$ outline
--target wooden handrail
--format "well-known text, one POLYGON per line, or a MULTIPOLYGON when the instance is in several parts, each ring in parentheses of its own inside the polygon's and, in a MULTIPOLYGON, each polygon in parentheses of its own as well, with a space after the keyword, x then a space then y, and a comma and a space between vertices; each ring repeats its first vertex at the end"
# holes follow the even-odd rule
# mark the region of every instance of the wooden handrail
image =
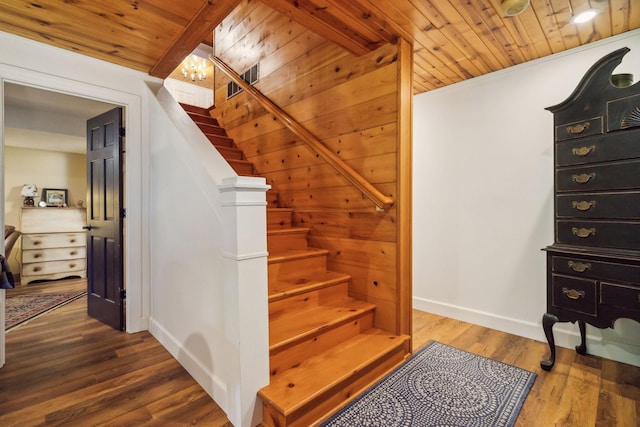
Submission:
POLYGON ((360 190, 379 207, 385 210, 389 209, 395 202, 393 198, 385 195, 325 146, 322 142, 288 114, 253 86, 244 81, 238 74, 218 57, 210 55, 210 60, 216 65, 241 88, 253 97, 268 111, 278 119, 291 131, 311 148, 316 153, 332 166, 349 181, 360 190))

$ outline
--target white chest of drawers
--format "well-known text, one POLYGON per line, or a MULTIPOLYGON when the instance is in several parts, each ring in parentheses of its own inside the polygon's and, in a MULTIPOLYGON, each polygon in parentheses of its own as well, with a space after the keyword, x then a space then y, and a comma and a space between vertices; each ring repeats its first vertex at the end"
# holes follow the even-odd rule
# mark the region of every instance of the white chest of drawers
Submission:
POLYGON ((84 208, 21 208, 22 251, 21 284, 25 285, 36 280, 52 280, 69 277, 86 278, 86 234, 82 228, 86 223, 86 212, 84 208))

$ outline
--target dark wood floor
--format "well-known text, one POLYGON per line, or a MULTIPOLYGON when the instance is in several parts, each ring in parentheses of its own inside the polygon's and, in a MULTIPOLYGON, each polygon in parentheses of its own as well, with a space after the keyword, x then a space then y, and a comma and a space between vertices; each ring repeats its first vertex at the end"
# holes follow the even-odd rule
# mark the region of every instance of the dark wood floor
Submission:
MULTIPOLYGON (((183 425, 230 426, 225 414, 155 339, 146 332, 131 335, 115 331, 86 316, 86 299, 82 298, 7 333, 7 363, 0 371, 0 426, 72 425, 81 426, 107 425, 116 426, 152 425, 165 426, 183 425)), ((581 356, 570 350, 559 349, 553 372, 540 371, 539 361, 547 352, 547 344, 431 314, 414 311, 414 350, 434 340, 518 366, 537 373, 538 377, 522 409, 516 426, 526 427, 535 426, 640 426, 640 368, 618 363, 592 356, 581 356)), ((14 292, 44 292, 48 287, 30 285, 14 292)), ((58 282, 58 286, 85 286, 83 281, 58 282)))
MULTIPOLYGON (((147 332, 128 334, 116 331, 86 316, 86 296, 9 331, 6 337, 6 364, 0 371, 0 426, 20 426, 59 425, 88 426, 104 425, 117 426, 153 425, 162 426, 198 425, 209 426, 231 426, 225 414, 165 349, 147 332)), ((8 291, 7 295, 22 293, 58 291, 87 287, 83 279, 25 286, 8 291)))

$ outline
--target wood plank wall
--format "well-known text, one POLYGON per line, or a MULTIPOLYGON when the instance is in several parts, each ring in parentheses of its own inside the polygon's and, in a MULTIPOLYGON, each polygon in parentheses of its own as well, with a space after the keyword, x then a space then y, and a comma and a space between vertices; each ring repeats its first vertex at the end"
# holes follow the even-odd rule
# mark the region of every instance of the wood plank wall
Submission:
MULTIPOLYGON (((259 2, 246 0, 226 18, 214 32, 214 53, 239 73, 259 62, 260 81, 254 86, 287 112, 384 193, 398 198, 400 130, 399 103, 400 79, 399 46, 390 44, 360 58, 355 56, 259 2)), ((352 274, 351 295, 377 304, 376 326, 390 331, 410 333, 410 319, 403 322, 399 316, 411 311, 410 306, 401 311, 399 295, 407 295, 399 289, 399 277, 403 277, 403 286, 410 290, 410 274, 398 272, 399 260, 405 251, 410 256, 410 238, 402 242, 405 248, 398 248, 399 217, 397 204, 386 212, 378 212, 372 202, 301 142, 245 93, 226 99, 228 80, 222 72, 215 71, 215 107, 213 113, 267 182, 279 193, 281 206, 295 208, 294 221, 295 225, 310 227, 310 245, 330 250, 328 269, 352 274)), ((401 198, 410 204, 410 193, 401 198)), ((404 88, 411 94, 411 83, 404 88)), ((412 55, 404 55, 409 64, 412 55)), ((409 117, 404 126, 411 126, 409 117)))

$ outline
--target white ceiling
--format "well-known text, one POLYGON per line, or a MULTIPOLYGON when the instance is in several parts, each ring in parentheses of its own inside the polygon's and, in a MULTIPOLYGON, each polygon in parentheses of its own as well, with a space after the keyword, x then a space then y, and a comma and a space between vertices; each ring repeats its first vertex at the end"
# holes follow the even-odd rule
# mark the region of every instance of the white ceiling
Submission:
POLYGON ((5 83, 4 90, 4 107, 5 116, 4 139, 5 145, 24 148, 81 153, 86 152, 86 121, 115 107, 114 105, 89 99, 16 84, 5 83))

